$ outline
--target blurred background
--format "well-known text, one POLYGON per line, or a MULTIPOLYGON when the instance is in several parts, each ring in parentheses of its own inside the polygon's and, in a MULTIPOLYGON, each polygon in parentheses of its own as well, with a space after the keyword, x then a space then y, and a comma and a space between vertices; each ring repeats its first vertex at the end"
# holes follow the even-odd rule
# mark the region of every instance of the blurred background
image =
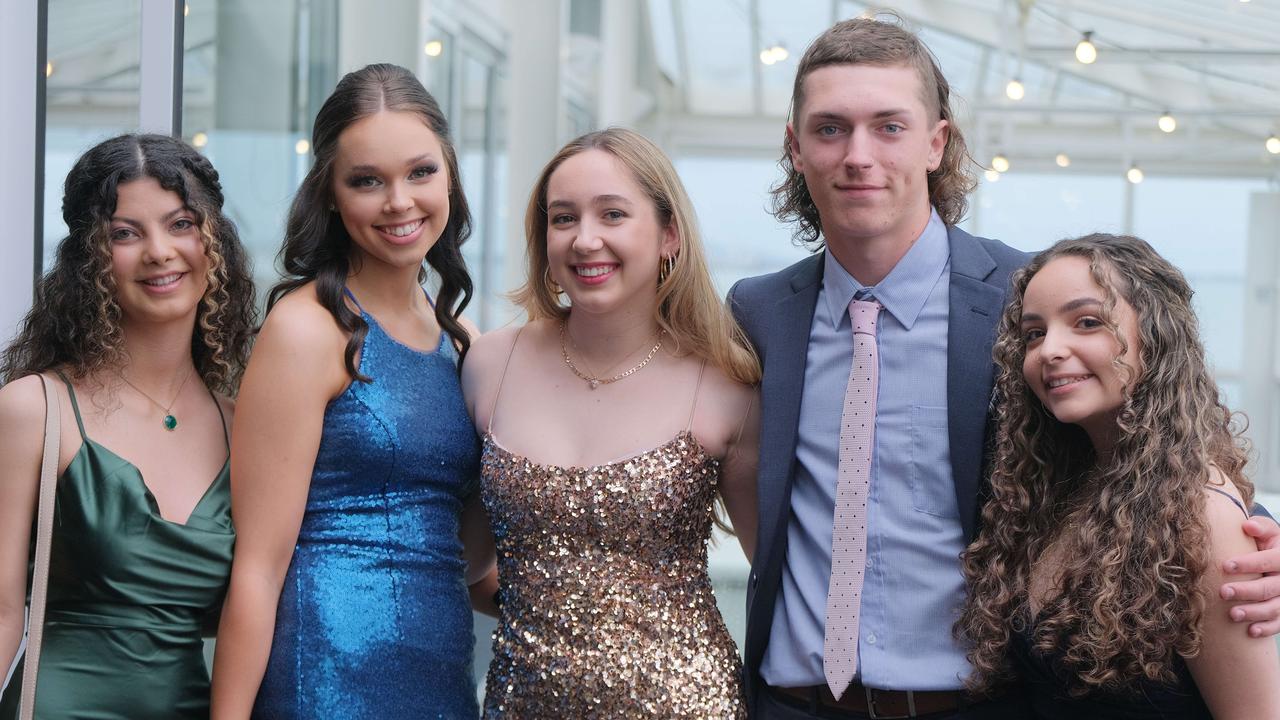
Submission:
MULTIPOLYGON (((7 3, 2 97, 10 107, 0 118, 0 206, 9 230, 0 241, 7 261, 0 270, 0 338, 7 338, 30 303, 31 287, 66 230, 60 217, 61 183, 76 156, 114 133, 143 129, 181 135, 211 158, 223 177, 229 210, 252 254, 260 293, 273 284, 286 207, 310 162, 310 120, 342 74, 371 62, 393 62, 415 70, 449 116, 476 228, 466 250, 478 293, 467 313, 485 330, 517 319, 503 293, 519 284, 523 270, 523 209, 536 172, 565 141, 583 132, 615 124, 636 127, 670 153, 694 201, 720 291, 738 278, 781 268, 806 254, 767 212, 797 61, 810 40, 837 19, 892 10, 921 33, 953 86, 959 119, 983 178, 962 228, 1030 251, 1091 230, 1131 233, 1145 238, 1186 273, 1195 289, 1204 340, 1220 386, 1232 407, 1247 412, 1256 457, 1251 470, 1271 509, 1280 511, 1280 136, 1280 2, 1270 0, 910 0, 880 4, 839 0, 147 0, 45 0, 7 3), (30 73, 31 57, 39 57, 43 72, 30 73)), ((730 629, 741 638, 746 561, 731 539, 712 551, 712 568, 730 629)), ((489 624, 478 624, 477 673, 487 664, 489 624)))

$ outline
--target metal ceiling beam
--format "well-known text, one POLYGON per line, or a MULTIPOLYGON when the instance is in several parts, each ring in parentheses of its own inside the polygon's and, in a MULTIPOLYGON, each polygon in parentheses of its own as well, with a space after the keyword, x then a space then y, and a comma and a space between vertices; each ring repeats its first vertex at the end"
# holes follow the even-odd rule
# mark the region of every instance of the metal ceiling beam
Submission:
MULTIPOLYGON (((1101 65, 1116 63, 1149 63, 1154 62, 1232 64, 1245 63, 1268 64, 1280 60, 1280 50, 1270 49, 1195 49, 1159 47, 1143 48, 1134 47, 1124 48, 1105 47, 1100 50, 1096 64, 1101 65)), ((1028 47, 1027 57, 1049 65, 1073 58, 1075 45, 1050 46, 1040 45, 1028 47)))

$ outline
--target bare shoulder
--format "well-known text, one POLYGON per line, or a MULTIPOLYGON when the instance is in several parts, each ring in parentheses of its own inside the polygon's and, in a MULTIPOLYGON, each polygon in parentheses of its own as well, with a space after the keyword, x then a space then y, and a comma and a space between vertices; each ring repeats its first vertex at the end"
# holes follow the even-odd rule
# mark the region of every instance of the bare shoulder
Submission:
POLYGON ((1223 559, 1258 549, 1255 541, 1243 531, 1242 525, 1247 518, 1242 509, 1243 499, 1238 489, 1217 467, 1210 469, 1210 479, 1203 491, 1205 498, 1205 519, 1209 532, 1213 556, 1218 559, 1223 559))
POLYGON ((754 402, 758 391, 756 387, 739 382, 726 375, 723 370, 708 363, 704 372, 699 405, 705 400, 715 404, 735 420, 740 420, 754 402))
POLYGON ((222 413, 229 428, 233 421, 236 403, 234 399, 228 396, 223 395, 215 392, 214 397, 222 413))
POLYGON ((487 395, 496 384, 513 350, 514 345, 524 326, 515 326, 498 329, 474 338, 463 364, 462 371, 462 380, 465 392, 470 399, 480 395, 487 395))
POLYGON ((34 374, 14 380, 0 388, 0 428, 7 432, 24 432, 28 434, 38 433, 43 426, 45 415, 45 397, 41 379, 34 374))
POLYGON ((288 294, 273 306, 264 323, 255 346, 255 353, 259 345, 266 344, 273 346, 281 344, 307 351, 320 351, 345 347, 346 335, 330 312, 320 304, 315 291, 314 283, 309 283, 288 294))

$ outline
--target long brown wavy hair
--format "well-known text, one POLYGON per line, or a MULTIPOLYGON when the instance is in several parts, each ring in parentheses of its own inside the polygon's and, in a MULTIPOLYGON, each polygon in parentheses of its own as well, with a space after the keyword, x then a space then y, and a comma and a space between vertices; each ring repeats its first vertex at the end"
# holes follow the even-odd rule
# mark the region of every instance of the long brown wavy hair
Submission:
POLYGON ((1204 519, 1204 489, 1218 471, 1238 489, 1248 507, 1254 490, 1243 471, 1248 451, 1206 365, 1189 286, 1183 275, 1145 242, 1135 237, 1096 234, 1055 244, 1014 275, 1010 301, 1003 314, 995 347, 999 408, 989 497, 982 510, 982 531, 962 557, 969 592, 956 634, 972 644, 968 657, 976 671, 969 683, 979 690, 1013 675, 1006 658, 1012 634, 1032 626, 1032 643, 1041 652, 1061 652, 1078 694, 1101 688, 1117 688, 1137 679, 1172 682, 1176 656, 1193 656, 1202 644, 1198 625, 1207 601, 1198 586, 1209 562, 1208 531, 1204 519), (1052 260, 1069 256, 1087 258, 1093 279, 1104 292, 1103 320, 1121 345, 1115 366, 1127 380, 1117 421, 1118 441, 1102 462, 1082 429, 1057 421, 1034 396, 1022 374, 1026 347, 1020 327, 1024 293, 1031 278, 1052 260), (1056 592, 1032 622, 1029 605, 1030 571, 1055 544, 1062 570, 1056 592), (1134 369, 1121 361, 1127 345, 1113 318, 1117 298, 1123 298, 1137 313, 1139 364, 1134 369))
POLYGON ((130 134, 112 138, 93 147, 79 158, 66 178, 62 214, 70 233, 60 241, 53 266, 36 284, 34 301, 16 336, 0 358, 0 378, 6 383, 29 374, 58 369, 80 379, 102 370, 123 368, 128 362, 111 264, 110 220, 116 209, 118 186, 143 177, 154 178, 164 189, 174 192, 195 215, 208 264, 206 292, 200 301, 190 347, 195 369, 209 389, 234 395, 246 360, 255 319, 254 294, 248 260, 233 223, 223 213, 224 198, 218 174, 208 159, 182 141, 159 134, 130 134))
POLYGON ((563 319, 569 311, 549 277, 547 251, 547 190, 552 174, 568 158, 591 149, 606 151, 628 168, 657 211, 661 226, 673 226, 680 245, 671 272, 659 286, 654 320, 676 344, 677 349, 706 360, 732 379, 751 386, 761 378, 761 366, 743 331, 721 301, 710 275, 692 204, 671 162, 653 142, 631 130, 615 127, 582 135, 566 144, 543 169, 534 186, 525 215, 527 274, 525 283, 511 295, 514 301, 524 308, 529 319, 563 319))
MULTIPOLYGON (((930 202, 947 225, 957 225, 967 213, 967 197, 976 186, 975 166, 951 108, 951 88, 932 54, 913 32, 903 27, 901 17, 894 22, 859 17, 838 22, 813 41, 800 60, 794 84, 789 118, 793 123, 798 121, 804 101, 804 79, 819 68, 836 65, 906 66, 915 70, 919 78, 923 102, 934 119, 948 120, 948 136, 939 167, 928 173, 927 182, 930 202)), ((773 201, 772 212, 781 222, 794 223, 793 238, 798 243, 817 249, 822 247, 820 216, 802 174, 796 171, 792 162, 789 138, 784 137, 779 165, 785 176, 772 189, 773 201)))

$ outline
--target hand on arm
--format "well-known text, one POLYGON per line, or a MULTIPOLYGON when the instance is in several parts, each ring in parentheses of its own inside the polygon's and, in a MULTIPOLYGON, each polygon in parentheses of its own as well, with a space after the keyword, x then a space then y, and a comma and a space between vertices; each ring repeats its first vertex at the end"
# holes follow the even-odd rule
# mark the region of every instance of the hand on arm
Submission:
POLYGON ((19 378, 0 389, 0 672, 7 671, 15 658, 24 630, 29 551, 39 485, 40 462, 42 457, 45 410, 44 394, 39 377, 19 378))
POLYGON ((495 549, 488 516, 481 501, 480 492, 476 491, 467 501, 462 512, 460 534, 463 545, 463 555, 467 563, 466 578, 473 608, 478 612, 497 617, 497 607, 493 597, 498 590, 495 549))
POLYGON ((1238 603, 1231 608, 1230 617, 1234 622, 1247 622, 1250 637, 1262 637, 1280 634, 1280 526, 1268 516, 1254 516, 1244 523, 1243 532, 1254 540, 1254 548, 1246 545, 1222 563, 1222 571, 1227 574, 1237 573, 1254 575, 1255 579, 1244 581, 1234 581, 1223 584, 1219 590, 1220 597, 1238 603))
POLYGON ((1280 717, 1280 659, 1275 641, 1268 637, 1252 637, 1240 632, 1228 617, 1233 603, 1224 599, 1216 592, 1224 580, 1239 584, 1256 580, 1257 574, 1226 572, 1223 560, 1250 550, 1254 540, 1240 532, 1240 511, 1230 500, 1214 492, 1205 492, 1206 515, 1210 532, 1212 560, 1200 584, 1208 602, 1200 625, 1203 641, 1201 652, 1186 662, 1214 717, 1219 719, 1280 717))
POLYGON ((326 310, 305 296, 285 298, 272 312, 258 338, 241 387, 233 431, 231 469, 232 513, 237 535, 230 585, 220 624, 213 671, 212 717, 216 720, 248 719, 269 658, 278 600, 302 520, 313 467, 320 440, 325 407, 349 382, 341 355, 346 340, 326 310))

